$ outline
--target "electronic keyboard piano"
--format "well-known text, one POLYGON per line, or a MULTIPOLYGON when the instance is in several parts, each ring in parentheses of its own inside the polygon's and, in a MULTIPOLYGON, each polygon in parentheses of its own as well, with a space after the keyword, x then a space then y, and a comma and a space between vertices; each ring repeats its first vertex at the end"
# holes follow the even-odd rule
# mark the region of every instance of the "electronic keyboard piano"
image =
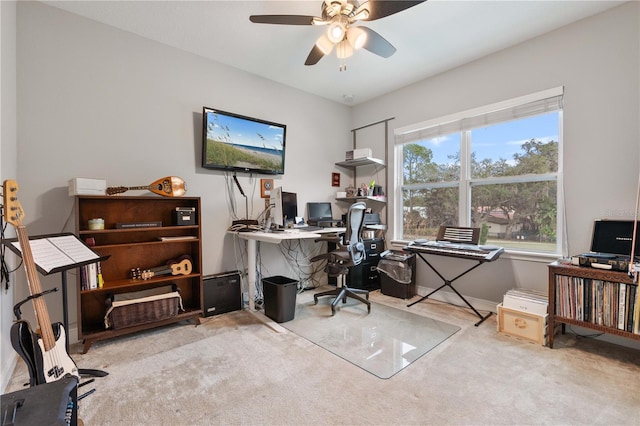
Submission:
POLYGON ((504 248, 495 246, 481 246, 473 244, 466 244, 437 241, 429 241, 419 244, 414 242, 403 248, 403 250, 412 252, 439 255, 466 259, 479 260, 486 262, 490 262, 498 259, 500 255, 504 252, 504 248))

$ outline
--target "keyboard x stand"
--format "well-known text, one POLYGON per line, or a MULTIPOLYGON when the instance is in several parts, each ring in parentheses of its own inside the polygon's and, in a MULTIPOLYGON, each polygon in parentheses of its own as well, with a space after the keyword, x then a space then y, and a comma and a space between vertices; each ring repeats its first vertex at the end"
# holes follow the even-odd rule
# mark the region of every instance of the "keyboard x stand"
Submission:
MULTIPOLYGON (((479 261, 474 265, 452 279, 446 279, 423 255, 421 251, 410 246, 406 246, 403 250, 415 253, 442 279, 443 283, 442 285, 425 296, 422 297, 418 300, 407 305, 407 307, 410 307, 429 298, 433 294, 445 287, 450 287, 481 320, 474 324, 476 327, 492 315, 492 311, 484 316, 467 301, 462 294, 459 293, 452 285, 453 282, 486 262, 485 258, 475 258, 465 257, 466 259, 479 261)), ((440 253, 431 253, 435 255, 440 253)), ((461 257, 460 255, 455 257, 461 257)))

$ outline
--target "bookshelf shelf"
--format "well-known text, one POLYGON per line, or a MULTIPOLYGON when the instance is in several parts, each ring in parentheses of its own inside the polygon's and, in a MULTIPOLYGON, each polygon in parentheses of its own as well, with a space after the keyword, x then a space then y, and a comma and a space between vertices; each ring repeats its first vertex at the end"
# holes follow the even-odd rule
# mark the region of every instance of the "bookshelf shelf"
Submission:
POLYGON ((94 289, 81 290, 81 293, 86 294, 107 293, 112 294, 116 288, 118 292, 143 290, 157 284, 167 284, 167 282, 174 282, 182 280, 190 280, 199 277, 200 274, 191 274, 189 275, 184 275, 176 276, 168 275, 156 277, 147 280, 137 279, 112 280, 105 282, 103 287, 94 289))
POLYGON ((592 268, 561 264, 556 261, 548 266, 549 272, 549 316, 548 325, 549 347, 553 348, 555 324, 562 324, 562 332, 566 324, 574 325, 636 340, 640 340, 640 334, 633 332, 634 306, 637 310, 634 295, 638 290, 638 285, 624 272, 600 270, 592 268))

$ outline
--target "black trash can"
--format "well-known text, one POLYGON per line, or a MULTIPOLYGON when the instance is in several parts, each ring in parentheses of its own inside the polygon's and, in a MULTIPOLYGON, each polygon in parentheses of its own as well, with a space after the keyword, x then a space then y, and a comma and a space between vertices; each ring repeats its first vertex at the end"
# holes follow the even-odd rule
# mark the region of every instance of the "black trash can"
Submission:
POLYGON ((294 319, 296 305, 297 285, 298 282, 289 278, 282 276, 275 276, 262 279, 264 302, 265 315, 270 318, 279 323, 286 322, 294 319))
POLYGON ((415 272, 415 254, 408 254, 401 252, 388 252, 379 262, 377 268, 381 273, 381 293, 387 295, 399 298, 409 299, 416 295, 415 272))

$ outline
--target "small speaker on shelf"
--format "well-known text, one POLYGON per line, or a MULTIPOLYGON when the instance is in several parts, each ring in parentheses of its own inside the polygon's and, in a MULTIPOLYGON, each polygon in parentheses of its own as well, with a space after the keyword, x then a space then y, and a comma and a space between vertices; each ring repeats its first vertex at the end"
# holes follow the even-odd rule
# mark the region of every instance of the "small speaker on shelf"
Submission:
POLYGON ((203 277, 203 316, 207 317, 233 311, 240 310, 242 306, 241 281, 240 275, 238 271, 232 271, 203 277))

